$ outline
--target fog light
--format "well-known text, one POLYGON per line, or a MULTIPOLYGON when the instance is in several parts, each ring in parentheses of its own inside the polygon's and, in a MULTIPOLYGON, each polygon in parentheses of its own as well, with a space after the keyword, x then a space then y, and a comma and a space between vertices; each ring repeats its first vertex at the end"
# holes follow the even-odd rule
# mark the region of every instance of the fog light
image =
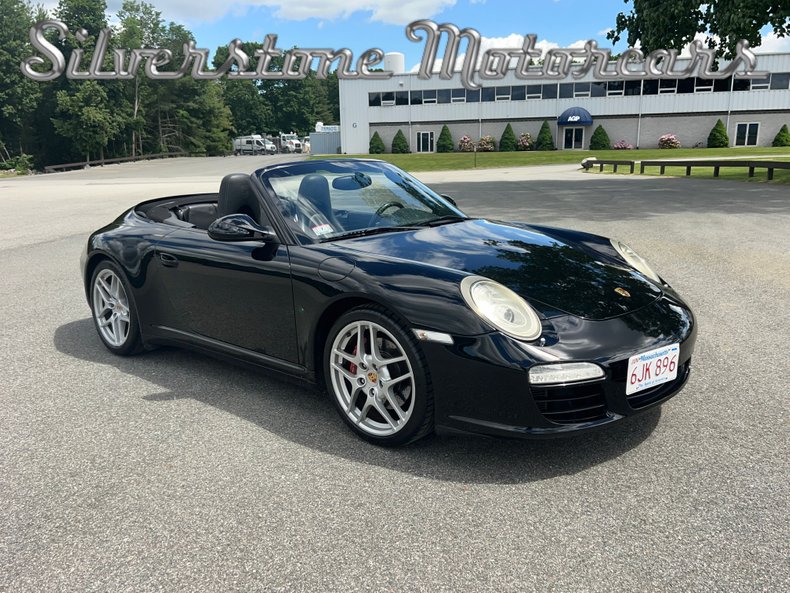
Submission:
POLYGON ((529 371, 529 380, 532 385, 542 385, 563 384, 602 379, 605 375, 603 369, 599 366, 593 363, 579 362, 581 363, 559 363, 533 366, 529 371))

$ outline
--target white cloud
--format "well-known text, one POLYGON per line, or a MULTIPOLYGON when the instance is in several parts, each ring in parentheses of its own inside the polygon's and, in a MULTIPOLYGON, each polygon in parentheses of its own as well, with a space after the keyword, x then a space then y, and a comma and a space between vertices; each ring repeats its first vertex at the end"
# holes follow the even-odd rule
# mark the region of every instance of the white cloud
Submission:
POLYGON ((753 49, 755 53, 765 53, 786 52, 790 52, 790 37, 778 37, 775 33, 771 32, 766 35, 763 35, 761 44, 753 49))
MULTIPOLYGON (((216 20, 230 13, 237 14, 253 7, 269 7, 273 9, 275 17, 287 20, 304 20, 312 18, 330 20, 346 18, 355 13, 370 13, 371 20, 394 24, 406 24, 416 19, 433 17, 447 8, 455 5, 458 0, 267 0, 231 0, 227 2, 200 0, 156 0, 155 5, 167 19, 189 22, 208 21, 216 20)), ((108 11, 115 12, 120 8, 121 0, 108 0, 108 11)))

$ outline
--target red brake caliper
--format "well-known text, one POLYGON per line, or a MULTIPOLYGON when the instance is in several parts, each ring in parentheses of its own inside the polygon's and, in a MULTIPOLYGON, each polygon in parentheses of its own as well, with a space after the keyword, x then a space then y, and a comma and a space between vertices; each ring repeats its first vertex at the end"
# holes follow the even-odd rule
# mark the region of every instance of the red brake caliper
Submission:
MULTIPOLYGON (((355 374, 357 371, 357 367, 354 363, 350 363, 349 366, 349 370, 350 372, 355 374)), ((358 350, 358 346, 355 346, 353 353, 355 355, 356 355, 358 350)))

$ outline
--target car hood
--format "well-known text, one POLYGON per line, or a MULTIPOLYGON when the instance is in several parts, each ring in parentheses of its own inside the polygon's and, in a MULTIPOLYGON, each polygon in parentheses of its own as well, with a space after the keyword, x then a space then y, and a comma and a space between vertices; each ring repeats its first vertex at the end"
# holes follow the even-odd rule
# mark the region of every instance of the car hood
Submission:
POLYGON ((547 317, 566 313, 593 320, 606 319, 629 313, 653 302, 663 294, 660 288, 623 263, 619 263, 585 245, 555 236, 547 229, 538 230, 525 225, 475 219, 463 222, 402 232, 375 235, 342 241, 343 248, 365 254, 403 259, 448 268, 486 277, 501 283, 525 298, 547 317))

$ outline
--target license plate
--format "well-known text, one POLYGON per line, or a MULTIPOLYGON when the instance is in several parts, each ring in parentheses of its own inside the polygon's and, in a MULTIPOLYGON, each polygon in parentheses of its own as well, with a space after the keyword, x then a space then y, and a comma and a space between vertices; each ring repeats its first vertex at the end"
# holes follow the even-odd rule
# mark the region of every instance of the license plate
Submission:
POLYGON ((630 395, 659 385, 674 380, 677 376, 678 368, 679 344, 672 344, 632 356, 629 360, 627 376, 626 395, 630 395))

